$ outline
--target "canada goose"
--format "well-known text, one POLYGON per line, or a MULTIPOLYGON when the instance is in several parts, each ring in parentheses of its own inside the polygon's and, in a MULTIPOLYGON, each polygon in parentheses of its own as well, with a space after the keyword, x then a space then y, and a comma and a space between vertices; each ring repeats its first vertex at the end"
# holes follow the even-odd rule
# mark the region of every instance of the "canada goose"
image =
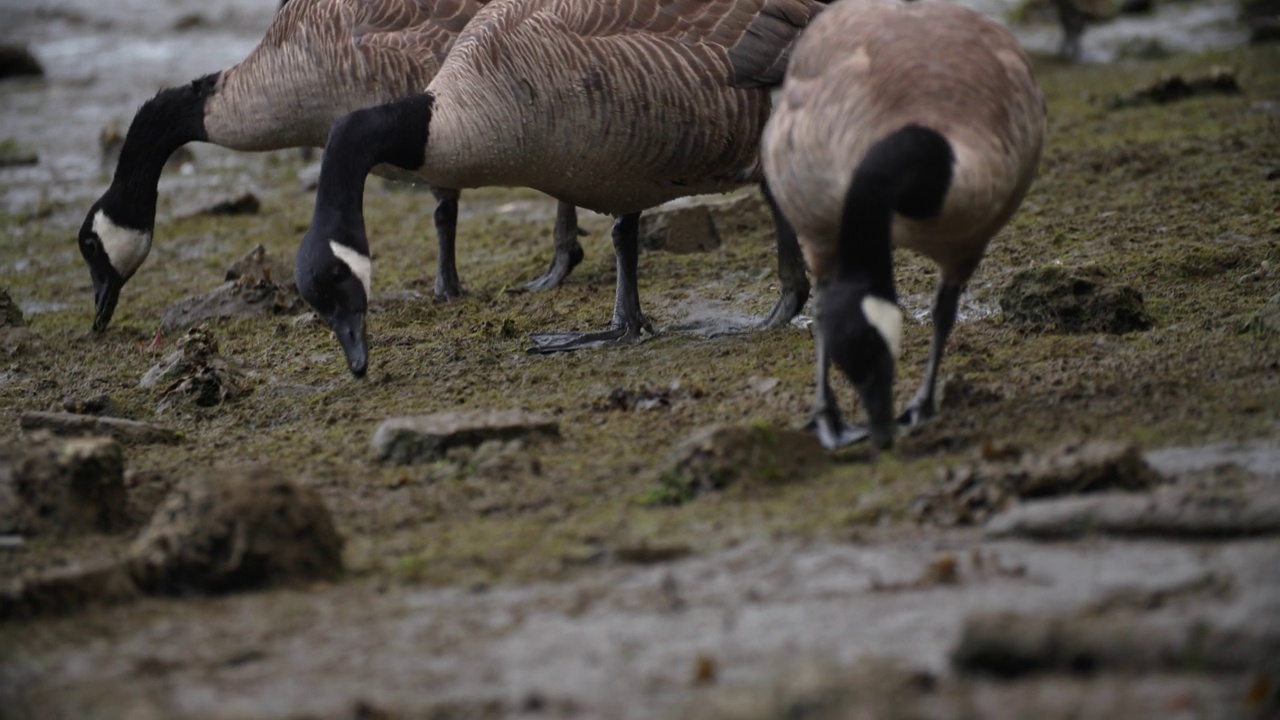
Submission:
MULTIPOLYGON (((771 109, 770 87, 780 82, 793 41, 822 6, 813 0, 499 0, 481 9, 460 36, 425 93, 352 113, 333 125, 322 166, 313 221, 299 249, 295 275, 302 295, 334 326, 354 375, 363 375, 367 356, 363 320, 368 294, 369 261, 361 198, 366 172, 379 163, 391 163, 444 186, 463 188, 491 185, 528 186, 570 204, 615 216, 613 238, 618 272, 612 329, 602 332, 535 335, 536 351, 551 352, 634 340, 652 327, 641 312, 637 287, 637 236, 639 212, 680 196, 720 192, 764 180, 759 161, 759 137, 771 109)), ((783 324, 797 313, 808 296, 809 286, 794 234, 775 208, 782 295, 766 323, 783 324)))
MULTIPOLYGON (((153 236, 159 175, 168 157, 180 146, 196 140, 244 151, 263 151, 298 146, 323 146, 333 121, 350 111, 421 91, 431 80, 459 32, 486 0, 287 0, 278 9, 262 41, 241 63, 184 85, 164 90, 141 106, 130 125, 110 187, 91 207, 79 233, 79 248, 90 269, 96 292, 95 330, 103 330, 111 320, 121 289, 149 254, 153 236)), ((434 294, 443 300, 461 295, 454 256, 458 190, 434 186, 438 203, 434 217, 440 248, 434 294)), ((555 286, 582 258, 575 207, 560 205, 557 214, 555 252, 550 271, 528 285, 532 290, 555 286)), ((377 172, 401 179, 415 179, 385 166, 377 172)))
POLYGON ((820 16, 796 45, 778 105, 762 139, 762 156, 767 179, 780 207, 794 226, 816 284, 817 389, 815 419, 819 436, 827 448, 842 445, 867 436, 845 425, 827 379, 832 359, 854 384, 869 416, 869 433, 877 449, 892 445, 894 430, 892 392, 894 365, 900 347, 901 317, 893 282, 892 245, 910 248, 932 259, 942 270, 933 308, 934 335, 923 383, 899 421, 911 425, 934 414, 936 376, 961 292, 982 258, 988 242, 1018 208, 1037 170, 1046 128, 1045 105, 1023 49, 1002 25, 962 6, 940 1, 842 0, 820 16))

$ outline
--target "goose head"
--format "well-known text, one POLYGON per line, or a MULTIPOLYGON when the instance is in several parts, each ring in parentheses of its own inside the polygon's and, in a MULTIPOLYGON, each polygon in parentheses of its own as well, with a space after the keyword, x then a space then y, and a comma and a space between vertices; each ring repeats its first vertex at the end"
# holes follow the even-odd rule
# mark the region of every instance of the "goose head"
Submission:
POLYGON ((206 102, 217 86, 220 72, 198 78, 187 84, 162 90, 140 107, 129 127, 110 187, 90 208, 78 234, 78 248, 89 268, 95 291, 94 331, 103 331, 110 322, 123 286, 137 271, 151 250, 156 214, 159 178, 166 163, 175 150, 188 142, 209 140, 204 124, 206 102))
POLYGON ((870 293, 865 285, 847 280, 835 280, 824 290, 817 311, 817 324, 823 346, 831 359, 854 386, 868 415, 868 425, 872 443, 878 449, 885 449, 892 446, 896 427, 893 409, 893 386, 895 362, 900 353, 902 317, 901 310, 893 300, 870 293))
POLYGON ((368 255, 366 242, 355 243, 321 226, 313 224, 298 251, 295 267, 295 282, 302 296, 325 321, 335 334, 343 350, 350 372, 357 378, 362 378, 367 370, 368 351, 365 318, 371 293, 371 261, 368 255))
POLYGON ((152 246, 154 212, 150 222, 124 219, 138 217, 123 208, 116 208, 115 196, 110 192, 91 207, 80 229, 78 239, 79 250, 89 269, 94 288, 95 312, 93 327, 95 331, 103 331, 111 321, 122 288, 144 262, 152 246))

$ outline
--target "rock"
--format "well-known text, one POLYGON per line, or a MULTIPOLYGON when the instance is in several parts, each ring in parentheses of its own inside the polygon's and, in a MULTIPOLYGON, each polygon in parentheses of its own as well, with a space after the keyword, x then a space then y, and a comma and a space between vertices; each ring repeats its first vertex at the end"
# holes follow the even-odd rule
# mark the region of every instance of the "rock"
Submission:
POLYGON ((7 288, 0 287, 0 328, 8 328, 25 327, 26 323, 20 307, 10 296, 7 288))
POLYGON ((245 277, 238 280, 225 282, 210 292, 188 298, 170 307, 163 315, 161 321, 161 332, 170 333, 219 317, 242 317, 264 315, 294 314, 304 309, 304 303, 294 288, 291 275, 280 284, 274 280, 257 279, 245 277))
POLYGON ((1217 94, 1226 95, 1239 95, 1242 91, 1233 72, 1220 68, 1213 68, 1207 75, 1196 78, 1187 79, 1179 75, 1174 75, 1163 78, 1149 86, 1130 93, 1115 96, 1108 102, 1108 108, 1112 110, 1155 104, 1165 104, 1192 97, 1217 94))
POLYGON ((126 493, 124 483, 123 456, 120 445, 108 438, 96 437, 63 439, 43 431, 32 434, 20 444, 0 445, 0 534, 15 533, 25 535, 72 535, 119 530, 126 522, 126 493))
POLYGON ((949 467, 941 471, 933 489, 918 496, 913 503, 912 511, 918 521, 926 521, 946 526, 980 524, 990 516, 1025 499, 1122 489, 1129 490, 1146 490, 1165 482, 1165 478, 1147 464, 1136 446, 1110 442, 1092 441, 1079 445, 1070 444, 1037 453, 1013 453, 1013 457, 1005 458, 1006 453, 991 452, 1001 459, 949 467))
POLYGON ((337 579, 342 574, 342 540, 321 497, 315 490, 298 484, 262 467, 242 469, 228 468, 208 471, 181 482, 163 502, 129 550, 129 569, 139 588, 152 593, 227 592, 265 586, 337 579))
POLYGON ((762 423, 747 425, 717 425, 701 429, 679 444, 671 453, 658 474, 658 489, 645 498, 647 503, 658 505, 679 505, 700 495, 721 490, 738 483, 779 484, 798 480, 826 461, 826 454, 812 433, 777 428, 762 423))
POLYGON ((184 399, 190 399, 196 406, 211 407, 245 394, 243 374, 226 359, 219 355, 217 343, 211 331, 202 326, 190 330, 176 342, 177 349, 143 375, 138 385, 145 388, 161 387, 164 395, 158 409, 165 409, 184 399))
POLYGON ((1280 336, 1280 293, 1273 296, 1255 313, 1242 325, 1241 331, 1264 337, 1275 337, 1280 336))
POLYGON ((69 413, 105 416, 114 416, 117 410, 115 400, 109 394, 101 394, 86 398, 80 398, 69 396, 62 399, 62 408, 69 413))
POLYGON ((87 564, 75 564, 25 576, 0 589, 0 621, 62 614, 89 606, 115 604, 130 601, 140 594, 123 564, 112 561, 87 564))
POLYGON ((0 168, 29 166, 38 164, 39 156, 37 152, 11 139, 0 141, 0 168))
POLYGON ((199 207, 178 213, 177 218, 188 218, 202 215, 209 216, 256 215, 260 209, 260 202, 258 198, 253 192, 246 191, 237 195, 216 200, 199 207))
POLYGON ((556 421, 518 410, 475 410, 437 413, 430 415, 396 417, 384 420, 374 432, 371 443, 375 457, 382 462, 403 464, 440 459, 452 448, 464 446, 477 446, 489 440, 509 440, 531 436, 559 437, 559 427, 556 421))
POLYGON ((273 282, 290 289, 294 289, 294 267, 293 262, 268 252, 262 244, 258 244, 244 256, 237 260, 228 267, 225 277, 225 281, 248 280, 273 282))
POLYGON ((740 194, 731 195, 726 198, 713 198, 704 201, 720 237, 736 242, 745 238, 754 237, 774 243, 774 225, 772 213, 758 188, 753 188, 740 194))
POLYGON ((44 75, 44 70, 42 66, 26 45, 20 45, 8 43, 0 43, 0 79, 12 77, 38 77, 44 75))
POLYGON ((103 435, 111 437, 124 444, 177 443, 181 437, 177 432, 160 426, 128 419, 69 413, 28 411, 21 414, 19 420, 22 430, 48 430, 57 435, 71 436, 84 435, 103 435))
POLYGON ((1202 672, 1238 672, 1255 670, 1267 659, 1280 656, 1280 636, 1260 623, 1257 633, 1219 629, 1207 623, 1140 623, 1128 613, 1089 614, 1060 616, 1026 615, 1003 611, 974 613, 967 617, 951 658, 953 666, 962 673, 990 675, 1007 678, 1046 672, 1094 673, 1107 670, 1133 672, 1184 671, 1191 666, 1202 672))
POLYGON ((1031 330, 1072 333, 1102 332, 1119 334, 1151 328, 1151 321, 1146 312, 1142 294, 1132 287, 1115 282, 1105 270, 1095 267, 1069 269, 1058 267, 1045 267, 1020 272, 1001 290, 999 303, 1005 319, 1031 330))
POLYGON ((641 247, 650 250, 661 250, 679 254, 705 252, 719 247, 720 238, 707 207, 701 204, 665 206, 641 216, 639 233, 641 247))
POLYGON ((1198 539, 1243 537, 1280 534, 1280 490, 1262 483, 1240 490, 1218 490, 1210 492, 1170 488, 1148 494, 1105 493, 1083 497, 1058 499, 1024 504, 991 517, 984 528, 989 537, 1019 536, 1040 539, 1065 539, 1097 534, 1128 536, 1154 536, 1198 539))

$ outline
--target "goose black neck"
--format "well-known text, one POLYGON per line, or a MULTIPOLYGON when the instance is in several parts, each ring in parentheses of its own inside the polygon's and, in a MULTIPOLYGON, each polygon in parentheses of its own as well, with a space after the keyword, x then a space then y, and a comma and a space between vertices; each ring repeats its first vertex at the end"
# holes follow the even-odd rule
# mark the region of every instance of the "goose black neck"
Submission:
POLYGON ((379 164, 390 164, 406 170, 418 170, 423 166, 434 97, 428 92, 393 102, 355 111, 336 121, 331 129, 325 151, 318 185, 313 225, 327 225, 362 218, 362 202, 365 182, 372 169, 379 164))
POLYGON ((871 293, 896 303, 892 269, 892 220, 895 213, 918 221, 938 216, 951 184, 955 157, 950 143, 937 131, 918 125, 908 125, 874 144, 855 170, 845 201, 841 227, 837 269, 837 276, 864 282, 871 293))
POLYGON ((163 168, 173 152, 188 142, 208 140, 204 122, 205 106, 217 83, 218 72, 200 78, 185 85, 163 90, 140 107, 127 131, 109 193, 128 200, 111 209, 113 222, 140 229, 150 228, 154 223, 158 183, 163 168))

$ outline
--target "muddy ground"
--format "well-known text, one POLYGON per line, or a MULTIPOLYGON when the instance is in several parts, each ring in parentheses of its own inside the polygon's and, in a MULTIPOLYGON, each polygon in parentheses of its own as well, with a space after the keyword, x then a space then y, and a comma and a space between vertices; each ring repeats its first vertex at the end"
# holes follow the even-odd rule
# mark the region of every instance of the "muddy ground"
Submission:
MULTIPOLYGON (((1280 320, 1267 304, 1280 293, 1280 48, 1261 44, 1098 66, 1037 62, 1052 128, 1040 175, 1018 215, 997 238, 965 299, 944 367, 943 412, 873 464, 862 449, 673 495, 665 457, 687 437, 711 423, 750 428, 768 438, 803 425, 812 395, 812 342, 805 326, 712 338, 675 328, 693 319, 762 316, 775 295, 770 229, 753 213, 721 226, 721 246, 691 255, 649 251, 641 256, 641 300, 662 334, 637 346, 556 356, 526 355, 528 332, 600 326, 611 308, 614 271, 606 217, 584 216, 586 259, 562 288, 539 294, 513 292, 548 260, 554 203, 532 191, 491 189, 463 193, 458 264, 467 296, 449 305, 430 301, 435 255, 430 194, 371 179, 365 201, 376 274, 369 379, 352 381, 328 332, 291 311, 206 323, 236 380, 235 393, 174 395, 171 383, 140 387, 140 379, 175 348, 183 330, 156 334, 171 306, 222 284, 227 266, 259 244, 287 258, 308 224, 312 201, 296 151, 245 156, 205 147, 164 177, 152 256, 126 288, 110 330, 91 334, 92 292, 73 235, 106 179, 98 169, 97 131, 155 90, 233 61, 250 48, 271 13, 242 0, 212 5, 182 40, 167 30, 191 8, 14 5, 8 33, 32 40, 49 76, 0 83, 4 139, 38 152, 38 165, 0 169, 0 280, 24 314, 27 327, 0 334, 0 435, 19 443, 21 413, 87 407, 106 394, 113 414, 179 431, 180 443, 124 445, 125 525, 73 538, 41 533, 0 545, 0 581, 118 560, 171 489, 200 468, 260 462, 320 494, 344 540, 342 580, 211 597, 148 598, 0 621, 0 717, 823 717, 860 708, 925 717, 1274 717, 1280 684, 1280 540, 1273 525, 1245 523, 1250 506, 1273 502, 1280 477, 1280 320), (1069 538, 992 537, 981 522, 1017 502, 988 492, 977 514, 932 513, 926 501, 1007 456, 1052 457, 1062 444, 1097 439, 1134 443, 1166 481, 1227 512, 1217 525, 1087 522, 1069 538), (456 450, 436 462, 394 467, 376 462, 369 439, 387 416, 484 408, 529 410, 557 421, 560 437, 456 450), (1051 265, 1140 295, 1147 329, 1119 333, 1016 318, 1000 304, 1014 277, 1051 265), (1111 101, 1174 74, 1196 78, 1225 67, 1244 91, 1110 110, 1111 101), (247 190, 262 201, 255 215, 191 216, 188 210, 247 190), (126 78, 110 58, 137 63, 126 78)), ((897 275, 908 321, 896 399, 905 404, 924 368, 934 268, 900 252, 897 275)), ((841 400, 857 415, 851 388, 840 383, 841 400)))

